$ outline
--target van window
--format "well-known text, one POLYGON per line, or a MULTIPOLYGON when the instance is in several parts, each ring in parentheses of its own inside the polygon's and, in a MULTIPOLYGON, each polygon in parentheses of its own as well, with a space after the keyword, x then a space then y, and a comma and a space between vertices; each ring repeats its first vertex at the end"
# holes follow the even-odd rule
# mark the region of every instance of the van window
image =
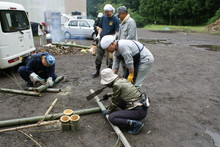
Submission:
POLYGON ((13 32, 21 30, 26 30, 30 28, 30 27, 26 13, 24 11, 2 10, 4 11, 0 11, 0 20, 2 28, 2 31, 5 32, 13 32))

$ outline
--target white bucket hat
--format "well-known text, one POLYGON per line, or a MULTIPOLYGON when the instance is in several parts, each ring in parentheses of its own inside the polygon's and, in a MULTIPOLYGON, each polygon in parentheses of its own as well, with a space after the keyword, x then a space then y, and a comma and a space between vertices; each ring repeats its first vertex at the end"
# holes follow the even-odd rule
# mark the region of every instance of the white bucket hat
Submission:
POLYGON ((113 81, 119 76, 115 74, 114 74, 112 70, 113 69, 107 68, 105 69, 103 69, 100 74, 101 75, 101 79, 100 83, 103 85, 105 85, 109 84, 113 81))
POLYGON ((114 42, 115 38, 113 35, 108 35, 104 36, 101 40, 101 45, 102 49, 104 49, 108 48, 111 43, 114 42))
POLYGON ((115 12, 115 8, 110 4, 106 4, 104 7, 104 11, 113 11, 113 14, 115 12))

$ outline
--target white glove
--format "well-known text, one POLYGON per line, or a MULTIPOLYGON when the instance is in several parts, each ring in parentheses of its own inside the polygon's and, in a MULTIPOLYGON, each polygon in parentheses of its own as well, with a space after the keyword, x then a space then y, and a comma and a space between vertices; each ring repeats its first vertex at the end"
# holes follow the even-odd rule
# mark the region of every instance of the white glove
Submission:
POLYGON ((97 35, 95 40, 100 40, 100 34, 97 35))
POLYGON ((49 85, 51 88, 54 84, 53 79, 52 81, 52 77, 50 77, 47 79, 47 83, 49 83, 49 85))
POLYGON ((33 83, 37 82, 41 82, 39 83, 43 84, 45 83, 45 80, 41 78, 35 73, 34 72, 30 74, 30 79, 33 83))

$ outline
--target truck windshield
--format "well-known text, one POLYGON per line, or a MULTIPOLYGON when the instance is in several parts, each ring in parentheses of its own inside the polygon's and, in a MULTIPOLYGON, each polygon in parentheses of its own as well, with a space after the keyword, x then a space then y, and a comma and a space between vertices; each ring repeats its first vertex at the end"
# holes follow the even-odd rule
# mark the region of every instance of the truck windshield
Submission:
POLYGON ((30 28, 29 22, 26 14, 25 11, 9 10, 2 10, 4 11, 0 11, 0 22, 2 27, 2 31, 5 32, 14 32, 24 30, 26 30, 30 28))

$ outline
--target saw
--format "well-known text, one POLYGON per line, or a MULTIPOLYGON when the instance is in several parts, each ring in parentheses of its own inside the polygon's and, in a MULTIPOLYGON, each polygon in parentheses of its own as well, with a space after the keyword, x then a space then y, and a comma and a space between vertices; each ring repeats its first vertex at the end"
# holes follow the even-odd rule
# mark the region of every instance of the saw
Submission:
POLYGON ((101 93, 105 88, 108 88, 106 87, 102 87, 104 88, 99 89, 93 93, 89 95, 86 97, 88 101, 90 100, 101 93))

